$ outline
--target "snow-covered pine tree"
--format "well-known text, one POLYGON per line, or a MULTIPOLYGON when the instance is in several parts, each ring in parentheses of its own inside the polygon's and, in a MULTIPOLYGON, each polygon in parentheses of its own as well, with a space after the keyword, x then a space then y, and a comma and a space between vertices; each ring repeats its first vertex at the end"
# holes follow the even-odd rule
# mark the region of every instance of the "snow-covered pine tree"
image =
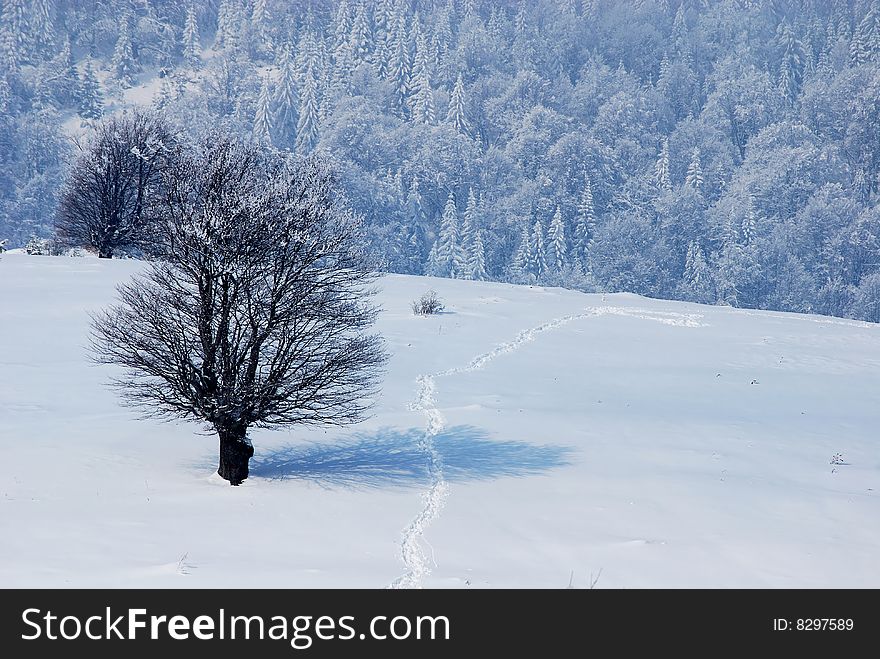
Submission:
POLYGON ((685 185, 693 189, 698 192, 702 193, 704 182, 701 161, 701 153, 699 147, 694 147, 690 163, 686 172, 685 185))
POLYGON ((803 46, 787 23, 783 22, 779 27, 779 37, 783 50, 779 71, 779 89, 789 105, 793 105, 799 95, 804 76, 805 62, 805 55, 803 46))
POLYGON ((543 226, 539 217, 535 222, 532 233, 532 257, 530 265, 530 270, 536 277, 540 277, 547 269, 547 261, 543 226))
POLYGON ((702 249, 699 243, 695 241, 691 241, 688 246, 685 268, 683 278, 685 287, 694 301, 707 303, 713 301, 713 286, 711 273, 702 249))
POLYGON ((401 5, 398 9, 395 32, 390 46, 391 54, 391 60, 388 67, 388 78, 391 83, 394 95, 392 103, 400 115, 405 114, 407 106, 407 99, 409 92, 408 83, 410 76, 410 64, 405 12, 401 5))
POLYGON ((64 107, 74 107, 78 106, 80 95, 80 76, 72 56, 69 39, 65 39, 60 51, 52 63, 52 69, 58 103, 64 107))
POLYGON ((317 93, 317 84, 312 67, 309 67, 304 78, 300 98, 299 116, 297 126, 295 148, 298 154, 308 154, 313 150, 318 141, 318 134, 319 112, 317 93))
POLYGON ((99 82, 92 65, 91 60, 87 60, 82 75, 80 83, 80 94, 78 114, 82 118, 86 120, 95 120, 100 118, 103 114, 103 96, 99 82))
POLYGON ((51 55, 56 41, 56 35, 51 11, 50 0, 32 0, 29 14, 32 37, 32 52, 40 58, 51 55))
POLYGON ((333 98, 337 98, 343 95, 348 91, 350 79, 355 65, 350 42, 347 39, 338 44, 333 53, 333 66, 331 82, 331 93, 333 98))
POLYGON ((182 38, 183 54, 184 63, 191 68, 198 69, 201 63, 201 49, 199 29, 196 12, 193 4, 191 2, 187 9, 187 14, 182 38))
POLYGON ((4 0, 0 14, 0 73, 5 72, 11 74, 16 74, 25 58, 28 46, 27 39, 29 28, 23 0, 4 0))
POLYGON ((353 62, 355 67, 361 63, 369 61, 372 51, 372 37, 365 4, 361 1, 355 10, 349 37, 349 47, 353 62))
POLYGON ((417 82, 422 75, 426 74, 430 75, 430 61, 429 48, 426 36, 422 30, 417 13, 413 19, 411 31, 415 34, 411 38, 414 42, 414 51, 413 62, 410 77, 410 87, 414 88, 417 82))
POLYGON ((461 241, 463 248, 469 252, 474 238, 474 234, 479 225, 478 214, 478 205, 477 198, 472 187, 468 191, 468 197, 464 213, 461 234, 461 241))
POLYGON ((587 174, 577 207, 577 214, 573 239, 573 253, 576 260, 587 273, 591 271, 591 262, 590 253, 594 240, 596 229, 596 216, 590 178, 587 174))
POLYGON ((880 9, 873 3, 854 31, 850 46, 850 56, 853 64, 860 65, 880 57, 880 9))
POLYGON ((557 272, 561 272, 568 264, 568 247, 565 232, 565 226, 560 206, 557 206, 549 228, 550 250, 553 260, 553 267, 557 272))
POLYGON ((672 190, 672 186, 670 173, 669 150, 669 145, 668 138, 664 138, 660 154, 655 164, 655 182, 660 193, 667 192, 672 190))
POLYGON ((468 124, 465 113, 465 93, 463 80, 461 72, 459 73, 451 94, 450 98, 448 111, 446 117, 446 123, 452 126, 461 133, 467 135, 468 133, 468 124))
POLYGON ((519 245, 513 259, 512 265, 515 273, 520 276, 527 276, 530 271, 530 265, 532 261, 532 239, 528 222, 524 220, 522 228, 519 245))
POLYGON ((255 142, 270 146, 272 145, 272 130, 270 110, 270 102, 268 77, 263 77, 261 86, 257 102, 252 132, 252 136, 255 142))
POLYGON ((434 257, 434 269, 431 275, 455 278, 463 278, 465 274, 467 259, 461 244, 459 223, 454 193, 450 192, 442 214, 441 225, 436 245, 436 253, 434 257))
POLYGON ((133 77, 136 71, 136 65, 134 60, 132 47, 129 35, 128 24, 128 16, 123 16, 120 23, 119 33, 111 62, 112 64, 113 76, 120 84, 124 88, 130 87, 133 81, 133 77))
POLYGON ((474 280, 481 281, 487 279, 485 249, 482 236, 484 232, 478 227, 474 229, 469 255, 467 267, 468 278, 474 280))
POLYGON ((278 57, 279 78, 274 97, 275 110, 273 115, 274 143, 280 148, 292 149, 295 145, 297 121, 297 109, 298 103, 296 91, 296 73, 290 48, 286 45, 276 50, 278 57))
POLYGON ((269 54, 273 52, 273 45, 271 41, 269 27, 272 21, 267 0, 254 0, 253 7, 250 19, 250 34, 252 41, 252 47, 255 53, 259 55, 269 54))
POLYGON ((432 126, 436 121, 433 92, 428 76, 427 69, 423 72, 414 83, 414 87, 413 94, 410 100, 411 108, 411 114, 414 121, 432 126))
POLYGON ((757 222, 754 198, 753 194, 749 193, 748 201, 748 205, 746 210, 746 214, 742 222, 741 231, 743 239, 745 245, 750 245, 754 240, 757 234, 757 222))
POLYGON ((214 48, 220 50, 234 51, 238 49, 240 45, 239 34, 242 21, 242 8, 240 4, 240 0, 221 0, 218 10, 218 20, 215 38, 214 48))

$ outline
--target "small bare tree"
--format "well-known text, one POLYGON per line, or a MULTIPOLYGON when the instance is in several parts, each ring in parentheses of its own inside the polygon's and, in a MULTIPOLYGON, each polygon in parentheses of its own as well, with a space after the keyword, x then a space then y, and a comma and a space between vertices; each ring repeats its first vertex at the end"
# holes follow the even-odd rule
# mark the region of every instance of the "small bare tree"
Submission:
POLYGON ((256 147, 222 139, 191 156, 184 156, 168 170, 155 214, 159 258, 146 274, 119 288, 121 303, 94 318, 93 348, 98 361, 123 365, 127 374, 115 382, 126 400, 153 416, 182 418, 204 422, 220 436, 219 475, 235 486, 247 477, 253 448, 247 435, 249 427, 271 428, 293 424, 347 424, 361 420, 387 358, 380 336, 368 333, 377 311, 368 301, 374 276, 361 249, 360 220, 336 191, 329 166, 316 159, 294 161, 267 154, 256 147))
POLYGON ((79 147, 81 152, 65 185, 56 220, 56 233, 61 241, 70 247, 90 247, 102 258, 111 258, 121 250, 144 246, 149 233, 146 229, 148 202, 156 192, 155 188, 173 150, 174 136, 158 114, 138 110, 108 120, 98 125, 92 139, 79 147))

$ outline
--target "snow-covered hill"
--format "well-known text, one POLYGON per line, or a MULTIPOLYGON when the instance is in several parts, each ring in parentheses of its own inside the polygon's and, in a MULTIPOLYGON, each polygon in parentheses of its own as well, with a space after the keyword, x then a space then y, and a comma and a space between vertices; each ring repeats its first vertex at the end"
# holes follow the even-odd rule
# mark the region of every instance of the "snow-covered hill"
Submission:
POLYGON ((256 433, 252 477, 238 489, 216 478, 216 441, 194 426, 138 421, 104 385, 113 369, 89 365, 86 354, 88 313, 110 302, 115 285, 142 267, 137 262, 5 255, 0 262, 0 437, 4 466, 0 473, 0 582, 5 586, 309 586, 548 587, 605 587, 880 587, 880 423, 880 326, 834 319, 665 302, 628 295, 593 296, 562 290, 398 276, 382 279, 380 328, 393 355, 374 419, 350 430, 256 433), (430 318, 414 317, 408 304, 430 287, 438 291, 449 312, 430 318))

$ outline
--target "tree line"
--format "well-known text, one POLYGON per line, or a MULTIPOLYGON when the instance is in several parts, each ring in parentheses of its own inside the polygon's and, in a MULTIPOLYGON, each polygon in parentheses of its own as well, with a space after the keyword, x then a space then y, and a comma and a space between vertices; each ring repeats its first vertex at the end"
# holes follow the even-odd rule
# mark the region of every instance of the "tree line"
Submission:
POLYGON ((880 133, 880 5, 874 0, 535 0, 502 4, 485 0, 341 0, 334 2, 239 0, 193 3, 176 0, 41 3, 7 0, 1 42, 0 104, 7 109, 0 135, 12 147, 0 159, 7 184, 0 186, 0 231, 19 244, 31 233, 49 233, 67 163, 59 125, 71 115, 86 123, 120 105, 133 84, 158 80, 154 102, 195 136, 221 129, 250 138, 274 150, 305 155, 318 150, 332 157, 354 208, 364 216, 370 249, 388 271, 569 286, 586 290, 629 291, 660 297, 880 320, 880 133))

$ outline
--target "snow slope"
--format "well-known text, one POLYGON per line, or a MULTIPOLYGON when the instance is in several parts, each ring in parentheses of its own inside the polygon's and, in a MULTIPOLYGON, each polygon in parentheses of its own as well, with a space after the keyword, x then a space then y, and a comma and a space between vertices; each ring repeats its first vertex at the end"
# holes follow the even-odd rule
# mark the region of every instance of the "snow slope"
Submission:
POLYGON ((104 385, 114 369, 90 365, 85 354, 88 313, 111 301, 115 285, 143 266, 135 262, 4 254, 0 259, 0 446, 5 463, 0 473, 0 586, 512 587, 587 587, 600 574, 595 587, 879 587, 880 543, 880 326, 828 318, 711 307, 622 295, 594 296, 563 290, 397 276, 382 279, 380 328, 393 354, 375 417, 352 430, 257 432, 251 480, 235 489, 215 476, 216 440, 193 425, 138 421, 104 385), (450 312, 430 318, 413 317, 408 303, 431 286, 437 290, 450 312), (846 465, 829 464, 841 452, 846 465))

